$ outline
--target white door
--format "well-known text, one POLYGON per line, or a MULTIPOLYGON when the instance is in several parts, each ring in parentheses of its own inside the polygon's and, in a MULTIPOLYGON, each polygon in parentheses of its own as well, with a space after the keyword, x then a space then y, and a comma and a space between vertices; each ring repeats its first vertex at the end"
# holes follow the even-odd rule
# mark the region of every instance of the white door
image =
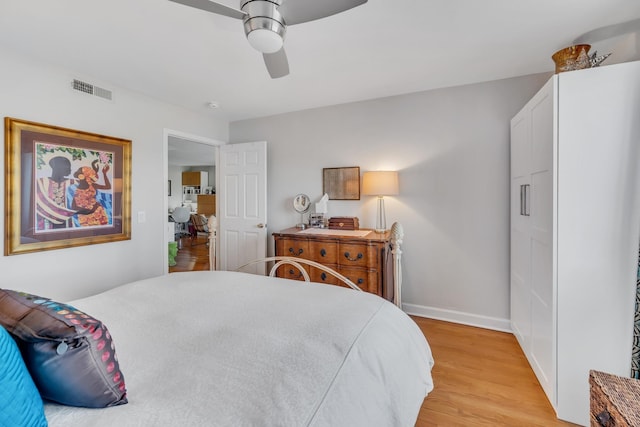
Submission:
POLYGON ((556 408, 555 313, 555 298, 553 264, 554 177, 553 173, 554 153, 554 114, 555 108, 554 81, 552 78, 530 101, 531 111, 530 116, 531 120, 530 185, 529 203, 531 207, 529 211, 530 226, 529 230, 531 309, 531 339, 529 351, 532 367, 551 403, 556 408))
POLYGON ((525 353, 529 354, 531 339, 530 257, 531 252, 529 239, 530 231, 530 222, 527 214, 530 207, 527 203, 529 201, 530 173, 529 161, 531 152, 530 123, 530 107, 528 105, 511 120, 511 250, 510 269, 511 291, 511 326, 514 333, 525 353))
MULTIPOLYGON (((220 147, 219 177, 220 181, 218 185, 220 197, 218 218, 220 230, 219 270, 233 270, 250 261, 266 257, 267 239, 267 224, 266 141, 256 142, 224 145, 220 147)), ((256 264, 241 271, 265 274, 265 264, 256 264)))
POLYGON ((511 121, 511 319, 512 329, 549 400, 555 408, 555 345, 553 257, 553 195, 554 89, 553 80, 549 81, 511 121))

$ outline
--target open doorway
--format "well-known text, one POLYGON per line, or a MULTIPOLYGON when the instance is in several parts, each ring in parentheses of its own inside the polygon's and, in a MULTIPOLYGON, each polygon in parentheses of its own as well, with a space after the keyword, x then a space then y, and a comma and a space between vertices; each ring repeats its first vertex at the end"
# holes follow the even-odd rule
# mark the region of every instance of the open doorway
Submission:
POLYGON ((165 235, 165 242, 176 242, 178 253, 175 258, 179 261, 179 265, 169 267, 168 256, 164 255, 165 272, 209 269, 207 241, 206 237, 196 235, 192 238, 193 228, 190 215, 203 215, 208 216, 216 213, 217 205, 216 194, 218 147, 222 142, 177 131, 165 130, 164 146, 165 146, 167 192, 165 200, 167 215, 167 224, 165 235), (181 214, 180 222, 174 221, 174 211, 181 214))

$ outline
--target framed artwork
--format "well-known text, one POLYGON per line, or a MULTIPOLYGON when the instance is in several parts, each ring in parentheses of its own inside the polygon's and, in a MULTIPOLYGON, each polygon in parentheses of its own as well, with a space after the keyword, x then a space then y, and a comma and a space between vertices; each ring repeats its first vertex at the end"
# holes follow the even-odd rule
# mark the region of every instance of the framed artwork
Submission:
POLYGON ((11 255, 131 239, 131 140, 122 139, 5 117, 5 255, 11 255))
POLYGON ((360 200, 360 167, 340 167, 338 168, 323 168, 323 193, 328 194, 330 200, 360 200))

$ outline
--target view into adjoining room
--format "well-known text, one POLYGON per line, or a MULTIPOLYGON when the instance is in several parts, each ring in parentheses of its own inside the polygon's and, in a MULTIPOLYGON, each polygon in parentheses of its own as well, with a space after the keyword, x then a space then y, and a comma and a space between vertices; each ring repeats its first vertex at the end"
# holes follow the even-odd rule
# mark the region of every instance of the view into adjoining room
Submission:
POLYGON ((167 186, 168 208, 169 272, 203 270, 210 270, 209 260, 208 237, 202 230, 201 218, 215 215, 216 209, 215 170, 215 146, 173 136, 169 136, 168 143, 168 181, 167 186))

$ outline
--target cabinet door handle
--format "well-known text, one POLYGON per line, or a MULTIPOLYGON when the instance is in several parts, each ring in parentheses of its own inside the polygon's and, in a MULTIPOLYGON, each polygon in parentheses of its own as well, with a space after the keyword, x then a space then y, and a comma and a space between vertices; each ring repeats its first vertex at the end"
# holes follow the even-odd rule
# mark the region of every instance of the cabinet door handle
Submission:
POLYGON ((357 280, 357 284, 359 285, 363 283, 364 283, 364 279, 360 278, 357 280))
POLYGON ((350 252, 345 252, 344 254, 345 258, 346 258, 350 261, 355 261, 359 260, 363 258, 363 254, 359 252, 355 258, 351 258, 350 256, 350 252))
POLYGON ((525 184, 524 187, 524 216, 530 216, 530 184, 525 184))
POLYGON ((296 252, 294 249, 295 248, 290 247, 289 250, 289 252, 295 256, 299 256, 303 253, 303 249, 301 248, 297 251, 297 255, 296 252))
POLYGON ((321 275, 321 279, 324 281, 326 280, 327 276, 325 272, 324 271, 321 275))
POLYGON ((524 214, 524 185, 520 185, 520 215, 523 216, 524 214))
POLYGON ((326 251, 324 248, 322 249, 321 249, 320 253, 322 257, 325 257, 327 252, 326 251))

